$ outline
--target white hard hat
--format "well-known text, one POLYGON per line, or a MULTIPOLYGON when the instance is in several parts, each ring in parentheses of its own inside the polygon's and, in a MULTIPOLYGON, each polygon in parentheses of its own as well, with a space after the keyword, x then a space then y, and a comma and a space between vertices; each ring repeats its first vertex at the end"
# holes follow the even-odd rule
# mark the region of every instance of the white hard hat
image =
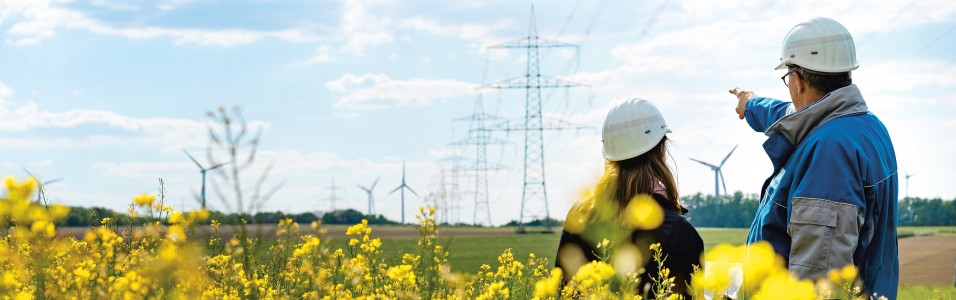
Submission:
POLYGON ((629 159, 644 154, 655 146, 662 140, 666 133, 672 132, 666 123, 660 110, 647 100, 632 98, 621 103, 612 108, 605 119, 602 135, 603 149, 603 154, 606 159, 612 161, 619 161, 629 159))
POLYGON ((859 65, 853 40, 847 29, 837 21, 828 18, 818 17, 794 26, 787 35, 784 40, 781 53, 780 64, 774 69, 783 69, 792 64, 813 71, 825 73, 840 73, 847 72, 857 69, 859 65))

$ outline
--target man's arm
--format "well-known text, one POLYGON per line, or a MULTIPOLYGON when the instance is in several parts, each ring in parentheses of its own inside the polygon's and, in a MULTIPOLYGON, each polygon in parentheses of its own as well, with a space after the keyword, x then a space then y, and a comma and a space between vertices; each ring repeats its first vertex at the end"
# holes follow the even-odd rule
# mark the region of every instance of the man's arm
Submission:
POLYGON ((765 132, 767 128, 781 118, 791 113, 792 103, 770 98, 756 96, 754 92, 741 90, 738 87, 728 91, 737 97, 738 101, 736 111, 739 119, 746 119, 751 128, 758 132, 765 132))
POLYGON ((828 270, 842 267, 854 263, 853 257, 858 244, 863 221, 864 196, 862 179, 855 173, 857 163, 855 156, 846 154, 851 150, 847 144, 830 142, 823 145, 817 145, 813 151, 808 151, 812 157, 800 157, 804 162, 793 170, 801 174, 795 180, 796 186, 790 208, 788 231, 791 238, 791 244, 788 268, 801 278, 816 279, 825 276, 828 270))

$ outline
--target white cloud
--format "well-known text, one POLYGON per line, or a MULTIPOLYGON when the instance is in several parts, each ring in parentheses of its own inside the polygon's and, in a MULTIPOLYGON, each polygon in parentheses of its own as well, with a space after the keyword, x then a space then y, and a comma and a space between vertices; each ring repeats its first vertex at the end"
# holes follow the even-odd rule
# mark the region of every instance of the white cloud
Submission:
POLYGON ((0 22, 10 16, 19 16, 19 22, 14 23, 7 32, 8 36, 6 42, 13 45, 22 46, 34 45, 45 39, 55 37, 57 29, 77 29, 89 31, 98 34, 120 36, 133 39, 144 39, 162 37, 170 38, 177 44, 193 43, 203 45, 212 45, 226 47, 252 43, 267 38, 272 38, 292 42, 305 42, 318 41, 326 38, 315 34, 307 28, 296 28, 268 31, 261 31, 237 29, 219 30, 179 29, 154 27, 117 28, 88 17, 80 12, 64 8, 58 6, 59 1, 52 0, 39 0, 35 1, 0 1, 0 22))
POLYGON ((173 171, 180 171, 191 170, 196 167, 190 162, 175 163, 157 162, 124 162, 120 163, 112 162, 94 162, 92 165, 93 169, 100 171, 102 174, 112 176, 129 176, 149 178, 156 178, 158 173, 173 171))
POLYGON ((359 55, 363 54, 366 47, 380 45, 394 41, 394 35, 393 35, 389 18, 381 16, 374 15, 369 11, 373 7, 391 3, 392 1, 385 0, 381 1, 345 0, 343 6, 342 17, 340 21, 340 28, 346 40, 346 42, 341 51, 359 55))
POLYGON ((14 90, 2 82, 0 82, 0 105, 4 105, 8 100, 6 99, 14 94, 14 90))
POLYGON ((359 75, 347 74, 337 79, 326 83, 326 89, 344 95, 336 99, 334 106, 341 109, 354 110, 360 110, 379 109, 412 105, 422 106, 431 104, 437 99, 444 99, 472 94, 475 84, 449 79, 435 80, 421 79, 395 80, 384 74, 369 74, 359 75))
POLYGON ((313 56, 305 60, 299 61, 294 63, 289 67, 294 68, 298 68, 320 63, 327 62, 335 61, 337 59, 330 54, 331 50, 331 46, 327 45, 322 45, 317 49, 317 53, 313 56))
POLYGON ((511 28, 516 25, 510 20, 505 20, 484 24, 453 24, 443 23, 437 20, 420 17, 413 17, 402 21, 400 28, 420 31, 442 36, 449 36, 474 41, 474 46, 480 49, 502 39, 492 34, 496 31, 511 28))
MULTIPOLYGON (((80 147, 129 144, 161 147, 162 149, 179 151, 177 149, 204 146, 207 140, 207 130, 212 122, 170 118, 139 118, 122 115, 111 111, 87 109, 72 109, 58 112, 42 109, 34 101, 17 106, 5 98, 13 95, 14 90, 0 82, 0 121, 0 132, 29 132, 33 130, 47 128, 74 128, 86 125, 101 125, 135 134, 131 137, 125 134, 121 135, 88 134, 75 136, 32 137, 27 138, 4 136, 0 140, 10 147, 25 148, 33 147, 48 148, 80 147)), ((268 129, 269 123, 261 121, 252 121, 247 124, 252 128, 268 129)))

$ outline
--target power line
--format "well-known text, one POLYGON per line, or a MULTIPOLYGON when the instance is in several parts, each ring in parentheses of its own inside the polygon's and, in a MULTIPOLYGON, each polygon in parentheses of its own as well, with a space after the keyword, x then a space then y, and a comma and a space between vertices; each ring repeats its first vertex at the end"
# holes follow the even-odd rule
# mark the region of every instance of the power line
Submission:
POLYGON ((955 24, 928 43, 925 46, 915 53, 914 53, 912 57, 915 57, 920 54, 938 41, 951 32, 955 29, 956 29, 956 24, 955 24))

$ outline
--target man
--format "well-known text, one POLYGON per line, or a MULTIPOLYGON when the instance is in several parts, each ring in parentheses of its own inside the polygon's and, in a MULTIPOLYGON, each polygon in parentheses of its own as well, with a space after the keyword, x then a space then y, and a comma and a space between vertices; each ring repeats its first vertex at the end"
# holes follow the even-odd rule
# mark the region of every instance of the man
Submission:
POLYGON ((802 278, 815 279, 825 276, 828 270, 852 264, 857 267, 866 295, 876 294, 892 299, 896 298, 899 273, 899 267, 896 229, 898 180, 895 152, 886 128, 874 114, 869 112, 858 87, 852 83, 850 71, 858 68, 853 40, 846 28, 832 19, 816 18, 794 26, 784 40, 780 63, 776 69, 787 69, 782 79, 789 89, 792 103, 770 98, 756 96, 752 91, 730 90, 738 99, 736 113, 756 131, 763 132, 769 137, 763 145, 774 166, 773 174, 764 183, 759 207, 748 236, 748 244, 766 239, 787 262, 789 270, 802 278))

